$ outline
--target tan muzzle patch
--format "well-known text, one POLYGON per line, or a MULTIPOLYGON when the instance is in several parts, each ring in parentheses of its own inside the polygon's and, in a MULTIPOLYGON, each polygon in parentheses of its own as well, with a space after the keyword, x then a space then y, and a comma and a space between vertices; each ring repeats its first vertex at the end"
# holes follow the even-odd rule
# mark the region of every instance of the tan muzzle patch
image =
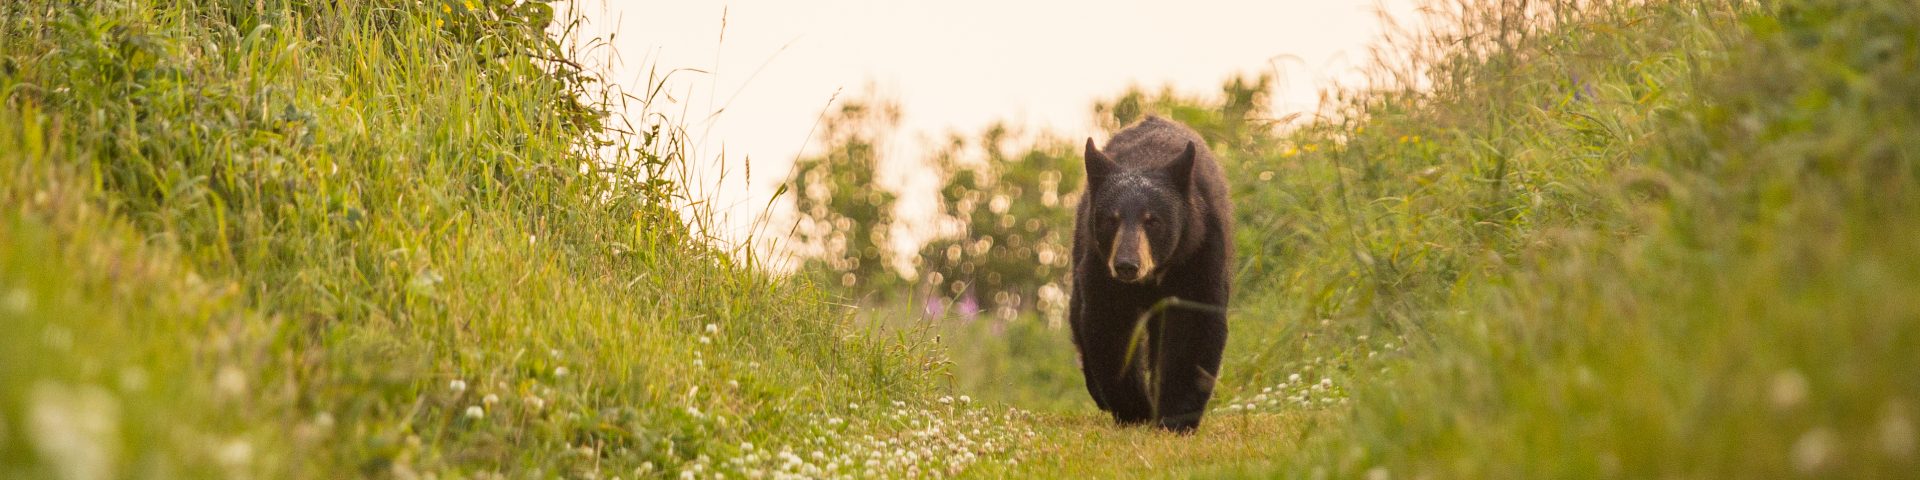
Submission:
POLYGON ((1113 251, 1109 258, 1110 275, 1119 280, 1129 282, 1139 282, 1151 277, 1156 267, 1153 257, 1149 238, 1143 228, 1124 229, 1116 234, 1113 251), (1123 253, 1132 253, 1132 260, 1137 266, 1131 276, 1123 274, 1120 267, 1124 262, 1123 253))

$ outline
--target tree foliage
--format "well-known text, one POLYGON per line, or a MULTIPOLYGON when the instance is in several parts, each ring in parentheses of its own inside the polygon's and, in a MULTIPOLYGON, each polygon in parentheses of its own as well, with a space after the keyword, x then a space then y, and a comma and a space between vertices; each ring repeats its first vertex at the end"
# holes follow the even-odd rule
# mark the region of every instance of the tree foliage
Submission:
POLYGON ((827 147, 820 155, 801 159, 796 164, 788 187, 796 193, 795 204, 799 219, 796 232, 798 242, 809 254, 801 271, 824 276, 827 283, 839 285, 857 293, 873 293, 898 284, 898 273, 889 266, 891 231, 895 222, 894 207, 899 195, 877 186, 877 173, 884 141, 898 125, 901 113, 897 102, 872 95, 844 103, 822 122, 821 142, 827 147))
POLYGON ((943 218, 960 227, 958 234, 934 239, 921 249, 918 260, 927 271, 923 281, 929 293, 951 299, 952 313, 966 315, 985 310, 1009 318, 1022 311, 1044 311, 1057 320, 1064 312, 1071 248, 1074 209, 1084 177, 1082 159, 1073 142, 1042 134, 1022 142, 1019 133, 997 123, 972 140, 956 134, 934 155, 932 162, 941 176, 940 211, 943 218))

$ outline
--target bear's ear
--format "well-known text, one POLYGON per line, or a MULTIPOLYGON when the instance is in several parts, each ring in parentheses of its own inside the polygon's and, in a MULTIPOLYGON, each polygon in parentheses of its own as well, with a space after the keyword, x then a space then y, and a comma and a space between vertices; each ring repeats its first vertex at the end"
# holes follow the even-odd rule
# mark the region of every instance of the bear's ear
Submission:
POLYGON ((1085 167, 1089 186, 1103 180, 1117 170, 1117 166, 1105 155, 1097 149, 1093 139, 1089 136, 1085 149, 1085 167))
POLYGON ((1195 143, 1189 140, 1184 151, 1171 162, 1165 166, 1163 172, 1172 184, 1178 187, 1184 192, 1190 190, 1191 186, 1192 173, 1195 167, 1197 151, 1195 143))

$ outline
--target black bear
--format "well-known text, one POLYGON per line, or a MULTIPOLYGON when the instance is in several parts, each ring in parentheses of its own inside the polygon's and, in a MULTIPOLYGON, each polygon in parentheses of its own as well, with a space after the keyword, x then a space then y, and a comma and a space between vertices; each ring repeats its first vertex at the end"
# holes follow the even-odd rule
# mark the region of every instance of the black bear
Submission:
POLYGON ((1112 136, 1104 153, 1089 138, 1085 150, 1086 188, 1078 207, 1073 245, 1074 275, 1068 315, 1088 389, 1096 404, 1124 425, 1151 421, 1159 428, 1185 433, 1197 428, 1214 387, 1227 337, 1226 312, 1231 280, 1233 217, 1223 170, 1197 133, 1178 123, 1152 115, 1112 136), (1146 342, 1130 350, 1139 319, 1168 297, 1180 299, 1172 308, 1163 307, 1148 320, 1146 342))

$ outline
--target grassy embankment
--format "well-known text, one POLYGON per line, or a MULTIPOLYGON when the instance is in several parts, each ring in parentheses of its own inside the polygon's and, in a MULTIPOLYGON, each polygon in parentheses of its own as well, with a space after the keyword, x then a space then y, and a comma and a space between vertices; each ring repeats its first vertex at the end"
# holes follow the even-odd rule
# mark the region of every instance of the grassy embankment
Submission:
POLYGON ((868 333, 821 295, 706 247, 667 208, 682 191, 660 177, 690 155, 672 118, 636 108, 625 119, 602 114, 617 97, 574 67, 578 55, 547 36, 548 8, 508 2, 273 1, 54 2, 37 0, 0 4, 0 370, 0 478, 625 478, 762 471, 906 474, 1014 458, 1002 408, 935 403, 936 354, 917 336, 868 333), (629 145, 607 125, 638 132, 629 145), (929 434, 965 427, 969 437, 929 434), (601 163, 589 152, 618 152, 601 163))
MULTIPOLYGON (((1227 363, 1214 415, 1195 439, 1106 430, 1084 413, 1047 413, 1037 418, 1043 461, 1021 464, 1024 473, 1111 478, 1162 475, 1324 478, 1903 477, 1914 472, 1920 347, 1920 256, 1915 256, 1916 140, 1920 15, 1910 2, 1814 1, 1758 3, 1606 2, 1584 5, 1472 1, 1449 3, 1435 30, 1397 38, 1374 73, 1423 87, 1350 92, 1270 147, 1218 148, 1237 187, 1242 262, 1227 363)), ((955 368, 1002 398, 1047 398, 1030 392, 1073 392, 1078 383, 1014 359, 955 368)), ((972 328, 955 343, 1057 364, 1065 333, 1018 330, 1009 342, 972 328)), ((1152 108, 1197 123, 1215 114, 1175 99, 1152 108)))

